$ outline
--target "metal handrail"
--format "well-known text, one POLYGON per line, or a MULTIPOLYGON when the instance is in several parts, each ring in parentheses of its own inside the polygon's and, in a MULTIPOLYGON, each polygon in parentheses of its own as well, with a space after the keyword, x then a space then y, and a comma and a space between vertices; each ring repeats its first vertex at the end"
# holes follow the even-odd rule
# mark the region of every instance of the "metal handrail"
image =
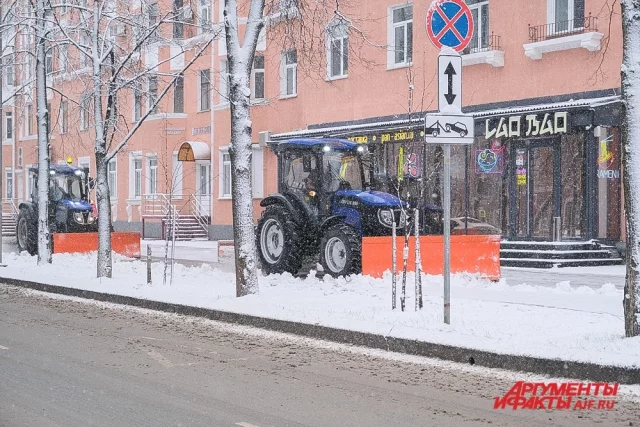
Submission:
POLYGON ((203 206, 201 202, 197 198, 192 195, 190 198, 191 200, 192 214, 196 219, 201 228, 206 232, 208 232, 208 222, 206 218, 200 213, 205 211, 203 206))
POLYGON ((590 12, 587 17, 571 20, 557 22, 535 26, 529 25, 529 41, 532 43, 565 36, 569 35, 585 33, 586 32, 598 31, 598 18, 592 16, 590 12))

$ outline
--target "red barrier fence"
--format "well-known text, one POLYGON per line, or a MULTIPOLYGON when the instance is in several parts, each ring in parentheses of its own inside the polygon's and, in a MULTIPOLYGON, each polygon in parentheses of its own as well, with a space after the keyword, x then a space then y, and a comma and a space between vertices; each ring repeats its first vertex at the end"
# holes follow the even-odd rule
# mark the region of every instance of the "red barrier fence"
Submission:
MULTIPOLYGON (((53 245, 54 253, 86 253, 98 250, 98 233, 53 233, 53 245)), ((132 232, 111 232, 112 250, 117 253, 132 258, 140 258, 141 248, 140 237, 140 233, 132 232)))

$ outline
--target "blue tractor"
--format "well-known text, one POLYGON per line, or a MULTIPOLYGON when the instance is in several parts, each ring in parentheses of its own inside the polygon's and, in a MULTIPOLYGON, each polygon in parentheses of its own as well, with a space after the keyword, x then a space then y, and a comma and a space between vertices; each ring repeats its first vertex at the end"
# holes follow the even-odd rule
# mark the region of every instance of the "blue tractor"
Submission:
POLYGON ((372 190, 372 167, 368 150, 363 146, 346 140, 334 139, 311 139, 299 138, 281 142, 273 148, 278 157, 278 193, 270 195, 261 201, 261 206, 266 208, 258 222, 256 236, 260 260, 265 273, 298 273, 306 256, 319 256, 324 271, 333 276, 342 276, 361 272, 361 244, 363 236, 391 236, 394 218, 400 233, 407 223, 403 208, 405 204, 393 194, 372 190))
MULTIPOLYGON (((88 176, 88 169, 84 169, 65 165, 51 165, 49 171, 49 225, 51 233, 97 232, 97 219, 94 215, 93 208, 89 201, 89 192, 90 184, 88 176)), ((19 251, 26 251, 33 255, 37 252, 38 206, 38 191, 37 184, 39 172, 37 168, 30 168, 31 186, 31 201, 20 203, 16 232, 19 251)))

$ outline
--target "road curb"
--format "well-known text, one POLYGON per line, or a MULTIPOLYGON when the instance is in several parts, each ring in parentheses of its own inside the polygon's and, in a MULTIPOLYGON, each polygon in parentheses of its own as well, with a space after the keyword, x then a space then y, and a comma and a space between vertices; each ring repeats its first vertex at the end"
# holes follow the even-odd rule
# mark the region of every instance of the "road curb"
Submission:
POLYGON ((640 384, 640 368, 630 368, 601 365, 557 359, 546 359, 527 356, 509 355, 402 338, 386 337, 382 335, 261 317, 217 310, 163 302, 46 284, 18 279, 0 277, 0 282, 10 285, 45 292, 143 308, 158 311, 200 317, 223 322, 249 326, 344 344, 349 344, 411 355, 421 356, 486 367, 525 372, 554 377, 572 378, 600 382, 617 382, 623 384, 640 384))

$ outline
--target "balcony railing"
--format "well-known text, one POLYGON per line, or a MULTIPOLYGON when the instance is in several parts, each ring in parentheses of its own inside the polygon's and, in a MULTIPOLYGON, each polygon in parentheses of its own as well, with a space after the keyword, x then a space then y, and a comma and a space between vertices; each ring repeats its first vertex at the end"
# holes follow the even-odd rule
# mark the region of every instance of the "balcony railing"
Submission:
POLYGON ((492 33, 491 34, 488 39, 485 43, 481 42, 479 44, 477 38, 472 41, 462 52, 464 54, 468 54, 480 52, 492 51, 497 50, 501 50, 500 41, 501 43, 501 37, 492 33))
POLYGON ((588 17, 572 20, 558 22, 535 26, 529 25, 529 41, 533 43, 555 38, 571 35, 598 31, 598 21, 597 17, 593 17, 590 12, 588 17))

